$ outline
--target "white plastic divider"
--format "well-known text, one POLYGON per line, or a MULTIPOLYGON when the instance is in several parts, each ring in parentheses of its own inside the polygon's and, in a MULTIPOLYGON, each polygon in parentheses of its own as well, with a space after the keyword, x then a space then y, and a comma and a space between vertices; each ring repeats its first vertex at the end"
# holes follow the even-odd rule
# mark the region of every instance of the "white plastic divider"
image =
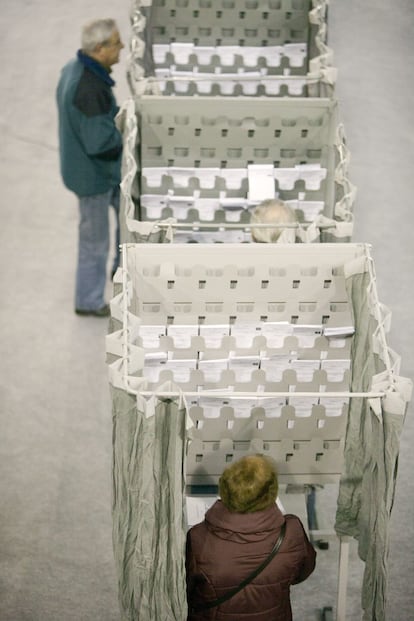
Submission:
POLYGON ((327 12, 328 0, 269 0, 260 4, 243 0, 203 1, 168 0, 164 1, 132 0, 130 13, 131 25, 130 57, 128 71, 130 86, 133 94, 199 95, 296 96, 332 96, 338 72, 333 65, 333 54, 327 43, 327 12))
POLYGON ((250 241, 249 207, 261 201, 247 200, 250 191, 245 172, 249 163, 268 166, 278 159, 278 165, 274 170, 274 193, 296 210, 299 219, 296 236, 302 242, 350 241, 353 225, 352 210, 356 192, 347 175, 350 156, 346 146, 343 127, 338 121, 337 103, 327 100, 296 100, 291 104, 281 100, 271 102, 265 99, 226 99, 221 102, 199 98, 184 98, 172 100, 154 97, 144 97, 138 102, 127 100, 120 114, 124 136, 123 173, 121 207, 121 238, 123 242, 161 241, 182 240, 183 232, 192 234, 195 241, 209 235, 212 241, 250 241), (187 186, 181 189, 170 185, 179 171, 186 174, 187 186), (295 173, 292 189, 286 191, 286 175, 290 170, 295 173), (318 182, 298 181, 300 177, 318 173, 318 182), (212 128, 203 126, 211 122, 218 137, 213 146, 212 128), (234 163, 232 157, 235 140, 240 148, 234 163), (160 183, 154 187, 154 180, 147 178, 151 170, 160 183), (257 122, 253 125, 248 121, 253 109, 257 122), (238 190, 233 178, 239 169, 238 190), (185 155, 180 155, 182 143, 187 145, 185 155), (211 188, 203 188, 208 181, 211 188))

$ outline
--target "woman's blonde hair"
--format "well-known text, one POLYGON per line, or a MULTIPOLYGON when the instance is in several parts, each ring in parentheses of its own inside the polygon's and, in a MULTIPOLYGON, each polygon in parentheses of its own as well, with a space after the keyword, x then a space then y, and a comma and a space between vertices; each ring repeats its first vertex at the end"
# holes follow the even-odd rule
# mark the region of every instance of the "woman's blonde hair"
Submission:
MULTIPOLYGON (((250 225, 259 224, 285 224, 298 222, 294 211, 282 201, 278 199, 268 199, 256 206, 251 215, 250 225)), ((275 243, 284 229, 283 227, 266 227, 254 228, 252 225, 251 233, 253 241, 267 243, 275 243)))
POLYGON ((278 491, 278 482, 276 468, 272 460, 261 455, 250 455, 240 459, 224 470, 219 482, 219 493, 223 503, 230 512, 249 513, 266 509, 276 502, 278 491))

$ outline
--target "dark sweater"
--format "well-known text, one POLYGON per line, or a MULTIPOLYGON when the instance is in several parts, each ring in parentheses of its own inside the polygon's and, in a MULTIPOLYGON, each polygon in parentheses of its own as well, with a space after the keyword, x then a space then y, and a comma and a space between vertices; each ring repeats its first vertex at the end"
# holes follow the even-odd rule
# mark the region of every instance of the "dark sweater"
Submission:
POLYGON ((103 193, 119 184, 121 178, 122 136, 115 126, 114 119, 118 109, 112 90, 114 83, 106 69, 95 60, 79 51, 76 58, 71 61, 63 68, 57 90, 57 100, 59 120, 59 140, 61 173, 65 185, 79 196, 87 196, 103 193))

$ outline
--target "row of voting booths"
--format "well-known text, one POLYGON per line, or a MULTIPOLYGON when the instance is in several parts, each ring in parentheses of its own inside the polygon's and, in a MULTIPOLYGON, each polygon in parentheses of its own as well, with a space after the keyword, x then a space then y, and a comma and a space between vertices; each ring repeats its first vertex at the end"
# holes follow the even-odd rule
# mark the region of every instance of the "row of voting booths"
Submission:
POLYGON ((323 610, 323 617, 345 621, 348 538, 357 538, 359 556, 365 563, 362 599, 364 619, 384 620, 389 522, 394 494, 400 437, 412 383, 400 375, 400 357, 386 344, 391 312, 379 302, 370 244, 352 243, 355 189, 348 177, 349 153, 335 95, 336 72, 327 42, 327 1, 315 0, 134 0, 131 5, 131 38, 128 74, 131 92, 117 119, 124 136, 121 211, 122 264, 115 276, 107 354, 113 409, 113 533, 122 620, 155 619, 185 621, 187 613, 184 555, 189 503, 195 490, 214 489, 224 468, 244 454, 261 453, 276 459, 281 484, 322 485, 335 483, 339 490, 335 526, 340 543, 337 598, 323 610), (288 225, 276 244, 251 244, 250 215, 263 199, 279 197, 294 209, 298 222, 288 225))

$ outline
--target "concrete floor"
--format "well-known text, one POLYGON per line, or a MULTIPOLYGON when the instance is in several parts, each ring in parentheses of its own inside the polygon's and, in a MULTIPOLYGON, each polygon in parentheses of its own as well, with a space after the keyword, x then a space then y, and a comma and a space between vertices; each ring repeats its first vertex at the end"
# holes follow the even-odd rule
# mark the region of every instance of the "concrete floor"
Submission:
MULTIPOLYGON (((2 201, 0 243, 2 303, 0 307, 2 366, 0 381, 0 621, 116 621, 119 617, 111 538, 111 425, 109 393, 104 355, 105 320, 77 317, 73 312, 74 271, 77 239, 77 209, 75 197, 65 190, 59 177, 54 93, 61 67, 77 51, 81 24, 93 17, 112 16, 117 19, 125 42, 129 39, 128 0, 116 3, 105 0, 74 0, 65 4, 51 0, 3 0, 0 18, 3 103, 0 116, 2 201)), ((393 310, 393 324, 388 343, 402 356, 402 375, 414 377, 414 336, 412 279, 414 256, 410 219, 412 210, 414 77, 413 50, 414 6, 410 0, 396 0, 392 6, 385 0, 331 0, 329 35, 339 73, 337 93, 352 155, 351 179, 358 187, 354 241, 372 242, 380 299, 393 310)), ((414 618, 412 579, 414 572, 414 451, 413 409, 411 405, 402 437, 398 487, 392 522, 389 587, 389 621, 409 621, 414 618)), ((336 574, 336 549, 319 554, 317 577, 295 596, 296 620, 315 621, 317 606, 335 602, 330 582, 336 574)), ((347 619, 361 619, 359 597, 361 565, 352 553, 347 619)), ((119 103, 128 95, 123 61, 114 69, 119 103)))

